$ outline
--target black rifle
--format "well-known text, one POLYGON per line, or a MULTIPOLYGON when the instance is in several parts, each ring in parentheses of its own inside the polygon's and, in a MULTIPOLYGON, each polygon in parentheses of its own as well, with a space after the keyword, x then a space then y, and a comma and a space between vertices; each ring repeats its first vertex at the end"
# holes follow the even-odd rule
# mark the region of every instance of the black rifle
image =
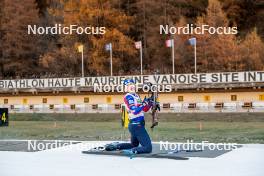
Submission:
POLYGON ((154 86, 153 85, 152 83, 148 83, 151 94, 150 98, 149 96, 149 101, 153 102, 152 103, 151 113, 152 119, 152 124, 150 128, 153 130, 156 125, 157 127, 158 123, 158 111, 160 111, 160 105, 158 101, 158 85, 154 86))
POLYGON ((152 98, 152 107, 151 112, 152 120, 152 124, 150 128, 153 129, 154 129, 154 127, 158 125, 158 110, 160 110, 160 106, 157 100, 158 98, 158 91, 156 90, 154 91, 152 91, 151 100, 152 98))

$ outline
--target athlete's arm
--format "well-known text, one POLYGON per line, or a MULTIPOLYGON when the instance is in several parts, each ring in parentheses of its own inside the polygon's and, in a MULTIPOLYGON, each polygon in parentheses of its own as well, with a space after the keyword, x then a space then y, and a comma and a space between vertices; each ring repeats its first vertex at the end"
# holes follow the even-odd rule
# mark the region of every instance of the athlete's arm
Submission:
POLYGON ((142 109, 144 112, 148 112, 151 107, 152 106, 148 104, 142 107, 144 108, 142 109))
POLYGON ((152 103, 145 99, 144 98, 143 105, 143 110, 144 112, 148 112, 151 107, 152 107, 152 103))

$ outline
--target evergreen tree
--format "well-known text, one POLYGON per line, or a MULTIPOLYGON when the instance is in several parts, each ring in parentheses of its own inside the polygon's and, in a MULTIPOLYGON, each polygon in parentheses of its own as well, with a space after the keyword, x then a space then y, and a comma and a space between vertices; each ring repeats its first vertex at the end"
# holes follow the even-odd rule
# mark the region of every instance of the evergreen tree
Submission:
POLYGON ((155 70, 160 70, 161 73, 171 73, 171 64, 170 53, 171 53, 169 49, 165 49, 165 40, 170 38, 170 36, 164 34, 160 34, 160 25, 168 25, 170 26, 174 24, 174 22, 178 20, 181 12, 179 7, 173 5, 180 4, 184 3, 180 0, 175 1, 153 0, 136 0, 132 5, 135 15, 136 21, 133 27, 133 31, 132 31, 135 36, 136 40, 141 40, 143 44, 143 47, 144 69, 146 69, 148 73, 152 72, 155 70))
POLYGON ((231 25, 235 23, 238 27, 240 29, 239 34, 239 35, 244 37, 248 33, 252 31, 254 27, 258 27, 258 33, 262 38, 263 40, 264 34, 264 26, 262 20, 263 22, 264 14, 264 1, 260 0, 219 0, 223 2, 223 9, 226 13, 231 25))
POLYGON ((3 66, 4 68, 3 58, 2 56, 3 52, 2 54, 3 50, 2 45, 3 31, 2 27, 3 13, 4 4, 4 0, 0 0, 0 78, 3 77, 4 73, 3 66))
POLYGON ((38 12, 37 6, 34 0, 15 0, 11 1, 7 0, 4 0, 3 14, 1 23, 2 33, 1 44, 2 42, 2 57, 4 61, 4 68, 6 76, 13 76, 17 75, 22 76, 27 74, 31 74, 37 71, 36 67, 38 62, 39 53, 38 44, 38 36, 33 34, 29 35, 27 30, 28 25, 37 25, 39 21, 38 12))
MULTIPOLYGON (((234 68, 232 62, 235 60, 233 59, 239 55, 238 50, 236 38, 236 34, 210 34, 208 32, 202 35, 194 35, 197 39, 197 58, 199 65, 199 72, 226 71, 233 71, 237 68, 234 68)), ((221 8, 222 6, 218 0, 210 0, 206 11, 206 15, 197 18, 196 25, 201 27, 203 25, 208 25, 215 28, 222 27, 229 28, 229 21, 226 16, 226 15, 221 8)))
POLYGON ((96 27, 105 27, 106 31, 105 35, 91 35, 83 34, 65 35, 60 37, 59 41, 63 47, 59 51, 55 51, 55 53, 59 52, 62 57, 57 57, 56 54, 49 53, 42 57, 42 62, 46 63, 46 65, 54 65, 48 62, 57 62, 56 59, 60 59, 61 66, 57 65, 55 66, 62 68, 58 70, 65 70, 63 63, 68 63, 68 65, 72 65, 72 69, 70 69, 70 73, 75 74, 80 73, 80 59, 79 61, 80 56, 76 51, 76 46, 81 43, 84 44, 84 48, 86 68, 89 74, 109 74, 109 53, 105 51, 105 45, 111 42, 113 47, 113 57, 114 73, 118 73, 119 70, 124 71, 126 67, 125 63, 129 61, 133 63, 132 57, 133 59, 137 51, 134 48, 134 41, 127 35, 130 29, 130 26, 133 19, 121 11, 114 9, 113 4, 109 1, 84 0, 80 1, 66 1, 68 2, 60 1, 59 3, 62 8, 51 9, 52 16, 63 16, 63 23, 66 27, 74 23, 84 28, 89 26, 96 27))
POLYGON ((247 35, 245 38, 245 40, 241 43, 240 52, 242 57, 241 58, 241 63, 242 65, 241 70, 251 71, 254 70, 264 70, 264 57, 263 59, 264 51, 264 45, 257 33, 256 27, 255 29, 248 34, 247 35))

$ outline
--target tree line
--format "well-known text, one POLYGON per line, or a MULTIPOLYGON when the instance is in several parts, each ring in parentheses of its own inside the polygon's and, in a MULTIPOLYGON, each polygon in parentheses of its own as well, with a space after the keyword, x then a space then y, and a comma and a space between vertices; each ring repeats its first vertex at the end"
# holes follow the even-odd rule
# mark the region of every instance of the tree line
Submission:
POLYGON ((172 73, 171 49, 165 47, 165 40, 174 39, 175 43, 175 73, 190 73, 194 71, 193 46, 189 45, 188 39, 194 36, 197 40, 197 72, 264 70, 264 24, 262 23, 264 15, 264 3, 256 0, 153 0, 36 0, 0 0, 0 78, 60 77, 65 76, 81 76, 81 55, 77 51, 77 45, 84 44, 84 64, 86 76, 110 75, 109 52, 105 50, 105 45, 112 42, 113 54, 113 75, 140 74, 140 66, 139 52, 134 45, 135 41, 142 41, 143 53, 143 74, 150 74, 158 69, 160 73, 172 73), (27 35, 27 25, 52 26, 56 24, 68 25, 73 24, 84 27, 89 26, 106 26, 106 33, 102 35, 73 34, 69 35, 27 35), (205 24, 215 27, 238 27, 238 34, 226 35, 209 34, 197 35, 176 34, 172 35, 160 34, 160 25, 179 26, 185 26, 189 23, 198 26, 205 24))

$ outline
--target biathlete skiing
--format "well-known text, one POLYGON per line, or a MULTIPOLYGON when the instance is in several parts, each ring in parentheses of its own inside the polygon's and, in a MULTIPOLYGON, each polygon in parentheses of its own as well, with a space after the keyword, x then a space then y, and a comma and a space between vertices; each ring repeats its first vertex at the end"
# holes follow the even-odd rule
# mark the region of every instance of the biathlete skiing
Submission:
POLYGON ((125 79, 124 82, 125 89, 127 93, 124 97, 124 103, 126 107, 127 113, 128 111, 129 123, 128 128, 131 135, 131 139, 130 143, 126 143, 108 144, 105 149, 109 151, 116 150, 122 150, 123 153, 127 155, 132 156, 136 154, 149 153, 153 152, 152 151, 152 145, 151 140, 148 133, 145 128, 145 125, 144 112, 147 112, 153 106, 151 96, 150 98, 146 98, 142 101, 138 94, 136 93, 136 89, 134 80, 132 79, 125 79))

